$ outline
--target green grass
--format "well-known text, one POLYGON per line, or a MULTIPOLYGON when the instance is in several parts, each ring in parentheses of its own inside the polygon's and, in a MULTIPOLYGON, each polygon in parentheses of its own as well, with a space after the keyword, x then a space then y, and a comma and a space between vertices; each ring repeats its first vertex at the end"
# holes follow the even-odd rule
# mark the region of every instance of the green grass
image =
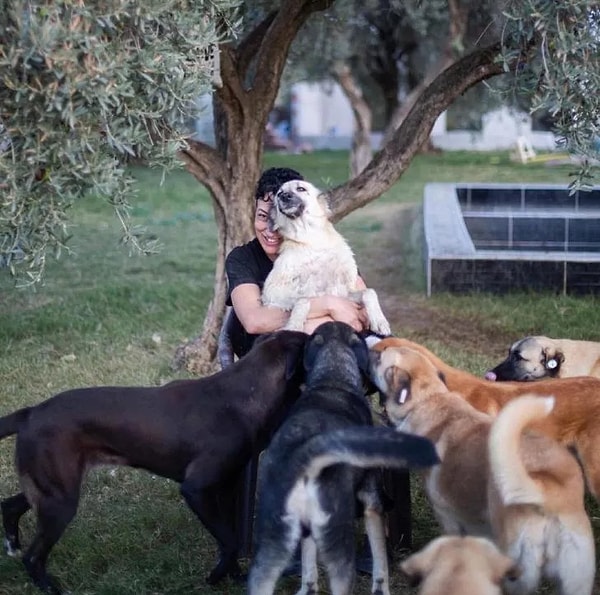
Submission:
MULTIPOLYGON (((212 291, 216 240, 212 207, 207 193, 186 171, 173 172, 162 182, 160 173, 136 167, 139 189, 132 211, 133 220, 162 242, 162 252, 151 256, 130 255, 126 246, 119 245, 120 227, 109 206, 90 197, 73 209, 71 253, 49 263, 44 285, 19 290, 5 271, 0 271, 0 414, 40 401, 61 390, 85 385, 108 384, 159 384, 175 377, 168 364, 178 343, 198 333, 212 291)), ((548 167, 542 164, 522 165, 511 163, 505 153, 447 153, 418 156, 402 179, 378 201, 341 221, 340 228, 351 242, 365 276, 380 279, 402 300, 414 303, 432 314, 427 340, 448 361, 477 373, 501 354, 471 344, 470 338, 449 340, 446 330, 436 326, 438 320, 475 321, 492 335, 519 337, 530 332, 600 340, 600 310, 596 298, 568 298, 544 295, 510 296, 437 296, 428 300, 424 297, 419 239, 420 220, 415 214, 400 235, 384 245, 391 255, 376 272, 368 256, 387 232, 386 214, 404 203, 409 208, 420 203, 425 183, 435 181, 472 182, 534 181, 568 183, 571 167, 548 167), (395 274, 397 260, 403 260, 402 274, 395 274)), ((244 593, 243 587, 228 583, 211 590, 203 581, 215 558, 214 544, 182 502, 175 484, 139 471, 109 468, 93 471, 86 483, 78 516, 52 554, 49 568, 71 591, 82 594, 244 593)), ((340 184, 347 178, 348 158, 344 152, 318 152, 299 156, 266 154, 266 165, 286 165, 298 169, 322 188, 340 184)), ((0 594, 23 595, 34 593, 18 561, 0 556, 0 594)), ((0 444, 0 497, 8 496, 18 488, 12 465, 14 441, 8 438, 0 444)), ((415 543, 422 546, 437 530, 420 492, 415 486, 415 543)), ((392 582, 396 593, 410 592, 395 569, 392 582)), ((282 592, 293 593, 298 585, 294 578, 282 582, 282 592)), ((356 593, 369 593, 368 580, 360 577, 356 593)), ((31 537, 31 520, 25 526, 25 543, 31 537)))

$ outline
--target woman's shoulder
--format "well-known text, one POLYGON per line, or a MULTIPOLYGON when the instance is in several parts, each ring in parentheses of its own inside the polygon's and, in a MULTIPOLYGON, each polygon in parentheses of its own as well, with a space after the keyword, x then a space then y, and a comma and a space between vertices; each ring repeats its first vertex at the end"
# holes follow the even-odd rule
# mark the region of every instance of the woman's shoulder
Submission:
POLYGON ((246 260, 250 257, 255 257, 262 249, 257 239, 256 238, 242 245, 236 247, 231 250, 227 256, 227 260, 230 261, 246 260))

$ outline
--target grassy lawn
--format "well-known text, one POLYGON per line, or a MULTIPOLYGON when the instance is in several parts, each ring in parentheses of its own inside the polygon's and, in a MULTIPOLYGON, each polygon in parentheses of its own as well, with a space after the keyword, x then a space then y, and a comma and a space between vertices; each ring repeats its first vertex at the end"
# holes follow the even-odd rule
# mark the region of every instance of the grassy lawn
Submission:
MULTIPOLYGON (((119 244, 119 224, 108 205, 89 198, 73 210, 71 253, 49 263, 44 285, 19 290, 5 271, 0 271, 0 377, 2 381, 0 414, 40 401, 63 389, 98 384, 160 384, 176 376, 168 367, 175 348, 185 337, 196 335, 212 292, 215 246, 214 218, 208 193, 185 171, 173 173, 162 184, 160 173, 139 168, 134 171, 140 183, 132 214, 135 223, 145 227, 162 242, 161 253, 151 256, 129 255, 127 247, 119 244)), ((506 153, 447 153, 418 156, 402 179, 381 199, 344 219, 339 226, 355 249, 361 271, 371 286, 382 289, 395 333, 422 341, 450 363, 477 373, 499 360, 512 339, 533 333, 600 341, 600 310, 597 298, 572 298, 550 295, 424 297, 418 209, 426 182, 570 182, 570 166, 523 165, 511 163, 506 153)), ((49 568, 73 593, 110 595, 208 593, 244 593, 243 587, 228 583, 211 590, 203 581, 215 558, 214 544, 182 502, 177 485, 145 473, 123 468, 94 470, 86 482, 78 516, 51 555, 49 568)), ((287 165, 297 169, 322 188, 338 184, 347 179, 347 155, 342 152, 320 152, 298 156, 267 154, 266 165, 287 165)), ((35 593, 18 562, 3 555, 0 559, 0 594, 22 595, 35 593)), ((438 531, 416 483, 414 496, 415 544, 420 547, 438 531)), ((18 490, 13 467, 13 440, 0 442, 0 498, 18 490)), ((395 567, 392 580, 395 593, 410 593, 395 567)), ((294 578, 282 582, 281 593, 294 593, 298 584, 294 578)), ((369 581, 361 576, 356 593, 369 593, 369 581)), ((27 519, 23 542, 28 543, 33 527, 27 519)))

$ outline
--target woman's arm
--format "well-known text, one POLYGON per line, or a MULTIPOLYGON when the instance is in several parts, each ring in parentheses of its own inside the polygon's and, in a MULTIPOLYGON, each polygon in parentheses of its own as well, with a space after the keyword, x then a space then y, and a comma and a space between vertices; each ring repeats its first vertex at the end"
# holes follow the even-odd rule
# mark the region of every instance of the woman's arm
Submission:
POLYGON ((289 313, 281 309, 277 308, 264 306, 261 301, 261 295, 259 286, 251 283, 244 283, 235 287, 231 293, 231 301, 235 312, 240 322, 246 331, 251 334, 260 334, 277 330, 283 327, 289 318, 289 313))
MULTIPOLYGON (((264 306, 261 301, 259 285, 247 283, 235 287, 231 294, 231 301, 237 316, 245 330, 251 334, 258 334, 275 331, 283 327, 289 318, 289 313, 278 308, 264 306)), ((366 322, 364 310, 360 305, 346 298, 335 296, 328 295, 311 298, 311 307, 304 328, 305 332, 312 333, 316 327, 326 321, 335 320, 347 323, 358 331, 364 330, 366 322)))

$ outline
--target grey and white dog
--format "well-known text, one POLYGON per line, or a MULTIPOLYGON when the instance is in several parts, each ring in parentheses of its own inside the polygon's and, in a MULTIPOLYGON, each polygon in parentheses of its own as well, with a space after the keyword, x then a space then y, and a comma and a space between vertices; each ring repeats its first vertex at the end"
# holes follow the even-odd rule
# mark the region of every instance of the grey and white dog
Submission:
POLYGON ((372 593, 389 595, 387 556, 377 467, 424 467, 440 462, 431 441, 386 427, 373 427, 371 410, 363 389, 363 376, 368 366, 368 349, 363 339, 343 322, 329 322, 320 326, 308 340, 305 351, 306 384, 300 398, 274 436, 262 459, 259 481, 256 537, 256 553, 251 566, 248 586, 250 595, 268 595, 273 593, 278 580, 301 540, 302 546, 302 586, 299 593, 308 594, 318 592, 317 554, 327 570, 332 595, 346 595, 352 592, 355 558, 354 522, 357 512, 364 512, 367 533, 373 557, 372 593))

